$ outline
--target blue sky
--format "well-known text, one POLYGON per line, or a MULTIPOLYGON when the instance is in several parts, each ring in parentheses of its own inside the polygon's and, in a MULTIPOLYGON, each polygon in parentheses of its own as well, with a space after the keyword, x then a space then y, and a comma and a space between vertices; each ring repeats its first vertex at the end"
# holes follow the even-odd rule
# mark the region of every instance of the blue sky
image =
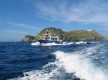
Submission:
POLYGON ((108 37, 108 4, 108 0, 0 0, 0 41, 20 41, 24 36, 25 35, 29 34, 34 36, 40 32, 43 28, 49 27, 53 27, 60 28, 65 31, 75 30, 79 30, 79 29, 83 30, 94 29, 98 32, 107 37, 108 37))

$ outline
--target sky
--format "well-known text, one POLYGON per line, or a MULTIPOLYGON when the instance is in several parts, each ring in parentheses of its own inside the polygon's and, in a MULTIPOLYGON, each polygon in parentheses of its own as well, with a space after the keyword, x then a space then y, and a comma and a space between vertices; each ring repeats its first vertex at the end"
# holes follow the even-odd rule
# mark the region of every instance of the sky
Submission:
POLYGON ((11 41, 20 41, 24 36, 29 34, 34 36, 38 34, 41 30, 47 27, 51 27, 60 28, 64 31, 81 30, 89 30, 87 29, 95 30, 101 34, 106 37, 108 37, 108 0, 0 0, 0 42, 11 41))

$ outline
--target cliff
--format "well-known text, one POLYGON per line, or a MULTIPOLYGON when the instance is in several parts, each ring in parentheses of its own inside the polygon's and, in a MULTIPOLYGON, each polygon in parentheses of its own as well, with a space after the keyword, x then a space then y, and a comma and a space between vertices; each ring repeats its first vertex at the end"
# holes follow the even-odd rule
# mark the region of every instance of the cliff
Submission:
POLYGON ((37 41, 37 38, 34 36, 29 35, 25 35, 25 37, 20 41, 25 42, 33 42, 37 41))

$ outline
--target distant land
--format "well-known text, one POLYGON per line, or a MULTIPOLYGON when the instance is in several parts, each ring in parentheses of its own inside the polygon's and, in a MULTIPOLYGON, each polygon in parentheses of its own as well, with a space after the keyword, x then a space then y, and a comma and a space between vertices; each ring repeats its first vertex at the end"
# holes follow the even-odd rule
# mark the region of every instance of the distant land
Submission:
POLYGON ((67 31, 68 32, 61 30, 63 29, 51 27, 46 27, 48 28, 44 28, 41 32, 40 30, 40 34, 39 32, 36 36, 29 35, 25 35, 25 37, 20 41, 27 42, 35 42, 39 40, 40 38, 40 36, 42 36, 47 33, 47 31, 51 33, 52 36, 58 36, 64 41, 87 41, 102 40, 106 40, 106 38, 94 30, 81 30, 67 31))

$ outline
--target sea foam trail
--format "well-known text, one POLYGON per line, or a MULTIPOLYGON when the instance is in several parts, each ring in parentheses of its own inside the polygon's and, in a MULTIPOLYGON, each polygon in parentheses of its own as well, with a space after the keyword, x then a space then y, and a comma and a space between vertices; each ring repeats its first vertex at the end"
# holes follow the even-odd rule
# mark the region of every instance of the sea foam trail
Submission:
POLYGON ((55 55, 56 59, 54 62, 51 62, 47 64, 44 66, 43 66, 42 70, 34 70, 29 72, 25 72, 24 75, 24 77, 23 77, 12 79, 9 80, 74 80, 74 76, 81 78, 79 79, 82 80, 106 80, 108 79, 107 75, 103 72, 103 70, 95 65, 89 57, 90 55, 94 54, 99 46, 95 47, 97 46, 93 47, 80 50, 82 51, 78 51, 71 53, 66 53, 61 51, 57 51, 54 53, 53 54, 55 55))
POLYGON ((56 57, 66 71, 66 72, 71 73, 75 73, 75 76, 79 77, 80 79, 91 80, 107 80, 106 76, 103 71, 99 68, 98 68, 95 66, 94 65, 90 59, 89 58, 85 58, 83 54, 83 56, 78 54, 74 54, 70 55, 71 54, 66 54, 63 52, 56 52, 55 55, 56 53, 56 57))

